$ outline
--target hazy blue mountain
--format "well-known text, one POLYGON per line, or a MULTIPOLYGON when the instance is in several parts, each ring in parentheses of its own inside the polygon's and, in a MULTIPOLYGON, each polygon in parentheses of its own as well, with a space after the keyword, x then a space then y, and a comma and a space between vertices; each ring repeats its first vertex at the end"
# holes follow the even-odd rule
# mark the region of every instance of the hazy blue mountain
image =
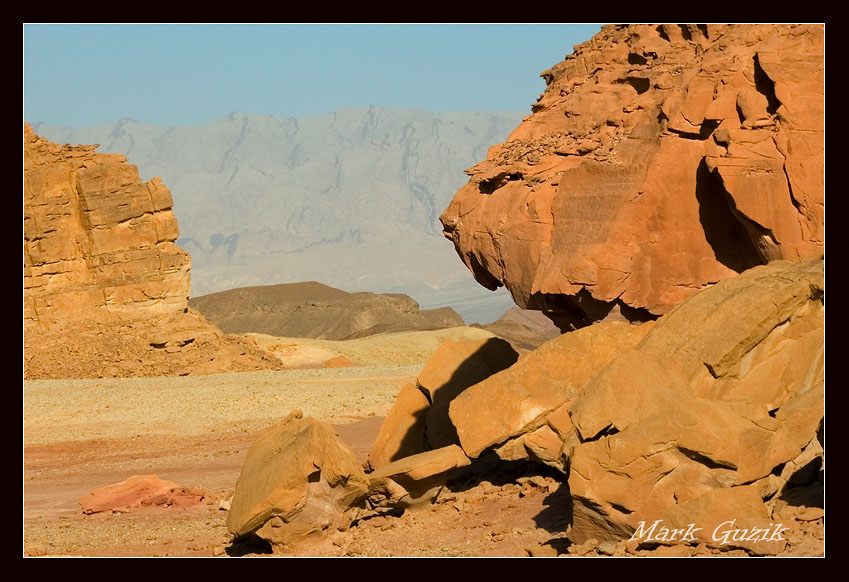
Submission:
POLYGON ((145 180, 159 175, 172 192, 181 233, 178 243, 192 255, 192 296, 197 296, 237 287, 315 280, 348 291, 401 292, 410 295, 425 308, 452 306, 469 322, 494 321, 512 302, 505 292, 491 293, 475 283, 441 232, 438 216, 468 178, 462 171, 485 158, 488 147, 503 141, 524 116, 515 112, 443 112, 366 107, 345 109, 318 116, 291 118, 236 113, 200 126, 160 127, 125 119, 112 124, 76 129, 32 123, 34 131, 58 143, 99 143, 99 151, 126 154, 145 180))

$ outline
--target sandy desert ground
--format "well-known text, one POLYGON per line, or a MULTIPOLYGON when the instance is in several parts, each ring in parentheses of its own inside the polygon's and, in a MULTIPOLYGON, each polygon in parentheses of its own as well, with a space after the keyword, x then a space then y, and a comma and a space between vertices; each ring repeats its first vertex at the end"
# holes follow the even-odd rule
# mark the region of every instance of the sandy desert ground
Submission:
MULTIPOLYGON (((317 348, 333 351, 363 365, 348 368, 239 373, 202 376, 113 379, 45 380, 24 382, 24 555, 118 556, 209 556, 265 550, 232 548, 219 502, 231 496, 247 450, 258 434, 283 419, 294 409, 335 424, 339 433, 363 461, 382 421, 402 385, 413 380, 444 338, 470 339, 491 334, 472 328, 391 334, 343 342, 274 338, 281 345, 300 346, 300 354, 317 348), (185 510, 146 508, 123 513, 83 515, 78 498, 92 490, 139 474, 150 474, 208 492, 210 504, 185 510)), ((433 512, 416 512, 422 514, 391 522, 412 532, 388 544, 382 520, 370 515, 354 535, 341 534, 350 540, 339 546, 326 539, 324 546, 297 548, 304 555, 413 555, 478 554, 480 547, 464 551, 469 541, 462 528, 435 548, 436 539, 423 543, 417 523, 433 512)), ((480 518, 481 535, 490 544, 490 516, 480 518)), ((452 507, 442 519, 455 521, 458 509, 452 507)), ((448 495, 444 502, 458 504, 458 495, 448 495)))
MULTIPOLYGON (((344 342, 266 338, 288 346, 301 346, 301 354, 313 348, 332 351, 363 365, 347 368, 238 373, 202 376, 118 379, 26 381, 24 385, 24 499, 23 554, 29 556, 228 556, 268 554, 271 548, 235 544, 225 527, 226 512, 218 505, 231 496, 248 448, 261 432, 277 423, 295 409, 332 423, 363 462, 384 416, 403 383, 413 381, 443 338, 468 339, 489 333, 472 328, 448 330, 381 335, 344 342), (78 498, 92 490, 140 474, 151 474, 209 493, 207 504, 186 509, 146 508, 119 513, 83 515, 78 498)), ((322 556, 487 556, 624 555, 628 550, 639 555, 710 555, 708 548, 647 548, 590 544, 571 547, 567 535, 570 507, 568 490, 552 469, 521 463, 489 463, 485 460, 457 476, 435 504, 418 510, 363 513, 350 530, 292 548, 277 549, 279 555, 322 556)), ((788 553, 814 556, 822 552, 822 518, 796 523, 798 541, 788 553)), ((723 553, 746 555, 742 550, 723 553)))

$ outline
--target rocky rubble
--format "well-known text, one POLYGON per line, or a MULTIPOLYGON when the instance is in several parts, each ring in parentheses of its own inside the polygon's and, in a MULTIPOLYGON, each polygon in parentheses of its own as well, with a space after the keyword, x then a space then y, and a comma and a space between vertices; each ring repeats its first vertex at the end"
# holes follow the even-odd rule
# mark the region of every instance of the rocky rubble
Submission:
MULTIPOLYGON (((239 480, 227 526, 235 536, 257 536, 280 546, 350 526, 355 520, 370 519, 379 508, 404 509, 438 501, 456 470, 467 466, 480 474, 498 473, 498 464, 520 461, 546 465, 562 475, 559 484, 549 478, 535 478, 560 500, 555 521, 562 522, 570 553, 582 555, 707 555, 713 552, 771 555, 785 552, 820 531, 806 522, 821 520, 824 404, 823 262, 774 261, 725 280, 687 300, 659 320, 638 325, 610 320, 562 335, 518 358, 505 341, 444 342, 413 384, 404 386, 380 429, 364 471, 329 426, 295 414, 251 449, 239 480)), ((444 499, 459 499, 456 482, 444 499)), ((549 549, 533 547, 529 555, 546 555, 549 549)))
POLYGON ((477 280, 487 288, 506 286, 519 306, 544 311, 564 331, 605 319, 652 320, 711 284, 774 259, 805 260, 822 256, 824 243, 824 25, 741 24, 737 25, 609 25, 560 63, 541 74, 548 84, 529 117, 502 143, 489 149, 487 159, 466 171, 472 177, 441 216, 445 233, 477 280))
POLYGON ((368 508, 404 508, 420 505, 435 499, 444 486, 450 470, 468 465, 469 460, 457 444, 412 455, 387 464, 367 476, 352 450, 342 442, 329 424, 310 418, 304 418, 301 411, 295 410, 281 423, 272 428, 251 446, 235 489, 227 519, 227 527, 237 540, 258 538, 279 547, 291 546, 306 539, 320 537, 345 529, 368 508))
POLYGON ((174 242, 179 234, 170 192, 157 178, 143 184, 136 168, 123 155, 95 153, 96 146, 62 146, 37 136, 26 123, 24 127, 24 320, 25 376, 31 378, 58 378, 206 373, 279 367, 279 362, 246 343, 226 338, 221 331, 188 308, 190 258, 174 242))

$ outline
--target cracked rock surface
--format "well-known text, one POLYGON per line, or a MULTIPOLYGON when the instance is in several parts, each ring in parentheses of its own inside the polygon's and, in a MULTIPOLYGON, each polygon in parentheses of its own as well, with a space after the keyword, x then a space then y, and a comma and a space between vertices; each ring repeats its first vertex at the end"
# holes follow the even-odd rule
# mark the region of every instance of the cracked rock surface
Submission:
POLYGON ((444 232, 476 279, 487 288, 506 286, 519 306, 543 311, 564 331, 608 318, 644 321, 656 318, 705 287, 750 268, 776 259, 805 260, 821 257, 824 243, 824 25, 745 24, 741 25, 609 25, 564 60, 542 74, 548 86, 527 117, 502 144, 491 147, 485 160, 466 171, 471 177, 441 216, 444 232))

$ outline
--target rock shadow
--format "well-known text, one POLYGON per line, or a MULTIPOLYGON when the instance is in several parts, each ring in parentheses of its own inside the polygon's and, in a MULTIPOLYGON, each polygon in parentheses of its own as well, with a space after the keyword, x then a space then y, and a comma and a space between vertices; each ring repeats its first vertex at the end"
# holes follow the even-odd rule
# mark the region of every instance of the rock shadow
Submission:
POLYGON ((709 170, 703 158, 697 169, 695 194, 699 205, 699 218, 705 238, 712 249, 717 261, 738 273, 763 263, 761 256, 752 241, 745 227, 736 216, 729 201, 729 196, 719 176, 709 170))
POLYGON ((485 342, 459 365, 446 382, 434 390, 434 394, 432 400, 429 392, 416 385, 428 400, 430 407, 413 413, 413 423, 401 439, 397 452, 389 459, 394 462, 410 455, 455 444, 460 446, 460 440, 455 428, 449 417, 449 408, 452 401, 468 388, 513 365, 518 359, 519 355, 513 348, 508 341, 494 336, 485 342))
MULTIPOLYGON (((558 473, 560 477, 561 481, 560 487, 546 498, 543 503, 545 507, 541 512, 534 517, 534 521, 538 528, 543 529, 552 534, 565 534, 573 522, 573 504, 570 490, 565 475, 558 473)), ((558 540, 564 538, 554 538, 558 540)))
POLYGON ((235 557, 240 557, 255 554, 268 555, 273 554, 272 544, 255 536, 254 535, 237 538, 232 542, 230 546, 225 548, 225 552, 228 556, 235 557))

